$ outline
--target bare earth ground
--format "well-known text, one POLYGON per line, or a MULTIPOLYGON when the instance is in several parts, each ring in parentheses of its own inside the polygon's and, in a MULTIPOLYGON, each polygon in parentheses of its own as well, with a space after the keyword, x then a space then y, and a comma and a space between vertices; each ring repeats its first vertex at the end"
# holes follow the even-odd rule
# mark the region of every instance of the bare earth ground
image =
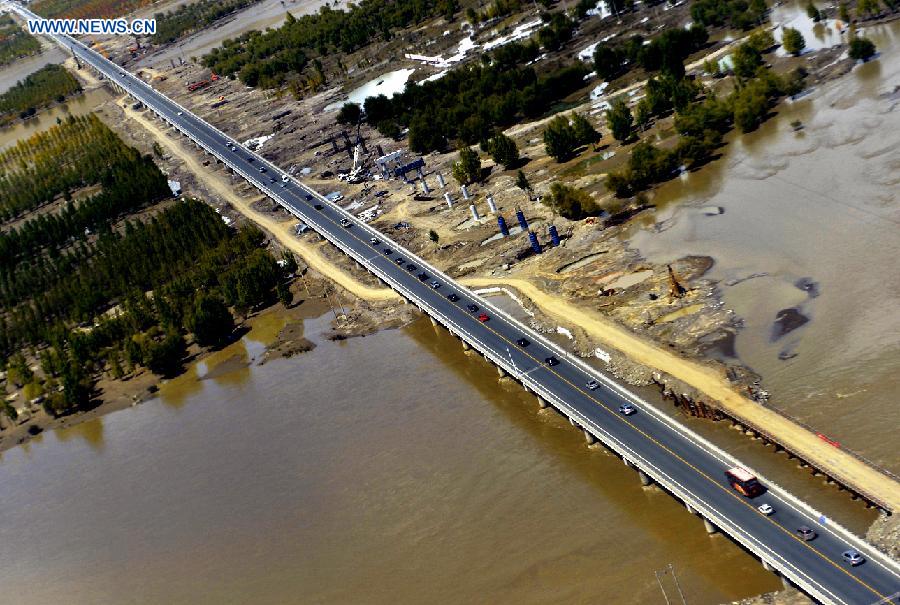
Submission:
MULTIPOLYGON (((447 209, 433 173, 441 172, 449 183, 449 168, 456 154, 432 154, 426 157, 433 193, 413 197, 411 187, 395 180, 350 186, 328 175, 350 168, 349 155, 333 151, 328 139, 334 135, 342 146, 339 128, 322 108, 337 97, 335 88, 298 100, 268 91, 252 90, 224 78, 191 96, 185 89, 185 83, 209 76, 209 72, 194 64, 143 71, 156 87, 242 141, 264 135, 275 135, 259 149, 265 156, 293 170, 310 169, 303 180, 325 192, 338 189, 346 196, 342 204, 353 212, 376 207, 380 213, 374 225, 470 286, 505 284, 518 290, 549 318, 577 335, 576 349, 589 353, 596 345, 616 349, 636 363, 694 389, 701 398, 747 424, 765 430, 833 476, 877 495, 895 511, 900 507, 900 486, 852 456, 821 441, 812 433, 765 405, 753 374, 741 366, 712 359, 709 353, 727 345, 740 323, 721 305, 715 283, 703 277, 710 259, 691 257, 672 264, 687 293, 683 298, 669 301, 667 268, 646 262, 620 238, 615 216, 596 221, 570 221, 553 215, 547 208, 514 187, 514 172, 484 163, 491 174, 484 184, 469 187, 480 213, 487 213, 484 197, 490 192, 510 226, 514 225, 513 210, 520 206, 537 233, 555 223, 564 239, 564 246, 537 256, 530 254, 524 236, 494 240, 496 219, 492 214, 474 222, 457 189, 449 187, 457 205, 447 209), (427 240, 429 229, 439 234, 439 246, 427 240), (219 98, 227 101, 220 109, 210 107, 219 98)), ((242 183, 234 183, 221 169, 205 169, 193 152, 165 136, 159 140, 168 153, 178 157, 211 194, 270 232, 279 244, 299 254, 306 263, 356 297, 373 302, 391 301, 395 295, 311 234, 298 239, 290 230, 295 222, 242 183)), ((545 156, 540 138, 543 120, 510 128, 526 157, 525 170, 539 194, 558 176, 589 191, 612 213, 620 212, 625 221, 642 206, 623 206, 602 191, 602 177, 625 157, 626 151, 607 134, 601 113, 588 102, 576 108, 594 119, 605 136, 596 147, 559 166, 545 156), (603 153, 611 151, 617 155, 604 159, 603 153)), ((359 82, 385 68, 366 50, 347 61, 357 66, 347 81, 359 82)), ((149 114, 127 109, 126 115, 156 138, 164 134, 149 114)), ((387 153, 399 145, 364 127, 370 161, 378 145, 387 153)), ((847 66, 838 61, 823 73, 813 72, 813 80, 838 76, 847 66)), ((708 51, 715 56, 727 53, 738 41, 714 44, 708 51)), ((622 83, 622 94, 640 90, 642 79, 622 83)), ((818 63, 833 63, 834 51, 820 51, 818 63)), ((420 42, 435 33, 420 27, 412 37, 420 42)), ((656 131, 671 137, 670 122, 657 123, 656 131)), ((793 66, 789 57, 775 66, 780 71, 793 66)), ((689 69, 696 69, 706 57, 689 60, 689 69)), ((670 11, 669 22, 677 22, 676 11, 670 11)))

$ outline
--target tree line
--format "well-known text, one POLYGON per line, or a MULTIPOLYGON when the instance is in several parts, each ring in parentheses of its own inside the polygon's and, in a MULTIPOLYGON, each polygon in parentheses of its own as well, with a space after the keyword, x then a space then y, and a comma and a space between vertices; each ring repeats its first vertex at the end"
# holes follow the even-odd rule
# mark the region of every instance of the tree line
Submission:
POLYGON ((394 30, 422 22, 446 11, 445 3, 437 3, 426 0, 407 0, 400 2, 389 0, 363 0, 358 4, 350 4, 348 10, 337 10, 325 5, 316 13, 296 18, 288 12, 285 23, 281 27, 263 32, 251 31, 235 39, 226 40, 201 59, 204 65, 221 74, 235 74, 248 86, 276 87, 285 83, 289 77, 299 75, 308 64, 310 55, 324 56, 333 51, 352 52, 370 43, 377 38, 386 40, 391 38, 394 30))
POLYGON ((512 43, 494 55, 504 59, 466 65, 451 71, 438 80, 407 84, 405 90, 389 98, 383 95, 367 98, 364 103, 366 120, 386 136, 397 136, 403 127, 409 127, 409 145, 411 150, 418 153, 446 150, 452 140, 466 145, 481 143, 483 148, 495 134, 525 118, 536 118, 547 112, 553 104, 582 88, 587 69, 579 62, 539 76, 533 68, 514 65, 520 59, 529 56, 534 46, 512 43))
POLYGON ((261 0, 198 0, 200 1, 182 5, 165 13, 158 13, 154 15, 157 27, 156 33, 151 37, 152 42, 159 44, 169 43, 194 32, 201 30, 210 24, 232 13, 236 12, 259 2, 261 0))
MULTIPOLYGON (((666 149, 654 145, 650 142, 640 142, 633 149, 625 168, 607 175, 606 186, 619 197, 630 196, 656 183, 668 180, 680 166, 691 168, 709 160, 721 145, 723 135, 735 127, 745 133, 754 130, 770 116, 772 108, 782 96, 797 94, 802 88, 806 73, 802 67, 789 74, 779 75, 765 66, 762 57, 762 52, 772 46, 771 34, 767 32, 742 44, 734 53, 735 89, 726 97, 720 99, 710 91, 696 99, 701 90, 699 86, 693 86, 694 94, 679 104, 670 99, 669 104, 676 109, 674 125, 680 136, 674 148, 666 149)), ((627 142, 635 139, 634 118, 624 102, 618 102, 608 111, 607 118, 618 139, 627 142)), ((640 114, 641 104, 636 109, 640 114)))
POLYGON ((117 378, 141 365, 160 375, 176 374, 186 351, 185 333, 191 332, 198 344, 214 346, 227 342, 235 325, 229 306, 243 312, 283 294, 285 277, 297 267, 291 258, 283 268, 264 247, 264 235, 253 226, 237 230, 226 226, 209 206, 194 199, 180 202, 146 221, 130 221, 120 230, 106 230, 95 242, 85 243, 57 256, 35 254, 19 267, 5 268, 0 276, 3 292, 0 319, 0 352, 5 358, 29 346, 38 352, 45 379, 39 388, 51 395, 45 404, 54 415, 74 411, 87 403, 96 374, 104 369, 117 378), (66 385, 61 392, 52 388, 61 383, 66 385))
MULTIPOLYGON (((0 221, 7 221, 53 201, 58 195, 68 201, 82 188, 112 180, 117 173, 127 173, 133 169, 140 170, 140 164, 146 170, 154 165, 142 158, 137 150, 129 147, 93 114, 82 116, 70 116, 54 127, 35 134, 0 153, 0 221)), ((160 191, 159 184, 167 185, 157 169, 148 190, 155 194, 160 191)))
POLYGON ((26 32, 8 15, 0 15, 0 66, 5 66, 21 58, 36 54, 42 49, 38 40, 26 32))
POLYGON ((42 17, 49 18, 63 17, 68 18, 110 18, 119 17, 132 12, 138 8, 152 4, 154 0, 37 0, 30 5, 31 10, 42 17))
POLYGON ((55 64, 49 64, 21 80, 0 96, 0 126, 7 124, 18 118, 26 118, 35 114, 38 110, 55 102, 63 102, 65 98, 81 92, 82 88, 77 79, 62 66, 55 64))

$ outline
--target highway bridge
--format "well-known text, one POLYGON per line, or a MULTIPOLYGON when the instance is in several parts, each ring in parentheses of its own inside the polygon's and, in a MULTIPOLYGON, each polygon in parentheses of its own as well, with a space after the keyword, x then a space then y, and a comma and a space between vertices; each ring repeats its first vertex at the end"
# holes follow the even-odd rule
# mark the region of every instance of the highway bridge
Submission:
MULTIPOLYGON (((551 405, 582 430, 589 441, 599 440, 638 473, 643 483, 654 482, 685 504, 688 512, 701 516, 708 531, 722 531, 762 561, 763 565, 822 603, 865 605, 877 603, 900 603, 900 565, 775 484, 760 476, 768 491, 752 500, 739 495, 727 482, 724 471, 741 463, 610 379, 498 309, 424 261, 255 153, 248 152, 235 140, 74 39, 56 35, 55 40, 113 83, 297 217, 412 303, 537 396, 540 405, 551 405), (867 561, 853 568, 843 558, 841 553, 854 547, 867 561), (796 531, 804 524, 817 532, 817 538, 805 542, 796 531), (638 413, 626 416, 618 411, 622 404, 633 404, 638 413), (756 508, 766 502, 775 509, 771 515, 761 514, 756 508), (554 356, 560 363, 551 366, 544 361, 554 356), (478 319, 482 312, 490 316, 486 322, 478 319)), ((25 18, 40 18, 16 3, 11 7, 25 18)))

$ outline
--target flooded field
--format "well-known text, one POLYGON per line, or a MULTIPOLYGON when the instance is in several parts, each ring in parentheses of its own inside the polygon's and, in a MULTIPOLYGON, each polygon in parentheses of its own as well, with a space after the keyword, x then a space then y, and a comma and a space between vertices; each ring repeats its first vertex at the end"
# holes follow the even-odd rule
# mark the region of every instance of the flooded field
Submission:
MULTIPOLYGON (((651 260, 669 261, 688 254, 705 254, 716 259, 711 275, 718 279, 726 303, 745 323, 735 342, 737 357, 762 375, 773 405, 827 433, 837 441, 898 473, 900 467, 895 434, 900 418, 896 397, 900 382, 895 371, 900 365, 900 273, 896 270, 900 244, 900 160, 900 98, 900 23, 865 28, 864 33, 876 42, 881 56, 801 99, 780 105, 779 114, 756 132, 732 138, 722 159, 699 171, 661 188, 655 200, 659 208, 629 235, 632 244, 651 260), (713 205, 725 210, 711 216, 702 207, 713 205), (796 120, 804 126, 796 133, 791 124, 796 120)), ((777 11, 772 21, 795 19, 777 11)))
POLYGON ((0 94, 5 92, 17 83, 36 71, 49 64, 58 63, 62 63, 67 57, 66 52, 57 46, 46 44, 43 52, 37 55, 18 60, 0 69, 0 94))
MULTIPOLYGON (((700 521, 662 491, 642 488, 632 472, 602 450, 587 450, 579 433, 553 412, 541 412, 516 384, 498 384, 495 371, 480 358, 463 353, 456 340, 422 320, 409 328, 333 344, 317 336, 326 326, 323 319, 307 322, 307 335, 319 345, 311 354, 248 368, 279 328, 276 319, 255 327, 245 339, 163 388, 161 398, 37 440, 4 453, 0 462, 0 539, 12 556, 0 570, 0 581, 18 603, 299 603, 324 602, 407 603, 534 603, 589 602, 636 604, 663 602, 654 573, 672 563, 691 605, 712 605, 779 587, 779 580, 726 538, 706 536, 700 521)), ((677 596, 670 576, 662 577, 670 598, 677 596)))
POLYGON ((0 150, 15 144, 19 139, 23 139, 56 125, 58 119, 63 119, 69 115, 83 115, 91 112, 101 104, 112 97, 105 87, 87 91, 83 94, 69 100, 48 110, 41 111, 34 117, 25 121, 16 122, 11 128, 0 129, 0 150))

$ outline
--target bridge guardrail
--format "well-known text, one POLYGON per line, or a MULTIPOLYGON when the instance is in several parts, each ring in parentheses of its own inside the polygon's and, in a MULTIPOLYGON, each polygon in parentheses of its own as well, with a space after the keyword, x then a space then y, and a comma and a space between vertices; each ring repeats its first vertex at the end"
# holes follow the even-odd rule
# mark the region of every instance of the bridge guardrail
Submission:
MULTIPOLYGON (((368 265, 368 259, 332 236, 313 214, 307 215, 280 198, 279 192, 251 174, 232 164, 229 157, 192 136, 182 127, 163 115, 165 108, 156 107, 128 84, 132 79, 153 93, 159 95, 150 85, 128 74, 125 83, 117 83, 131 95, 141 101, 183 134, 193 139, 198 145, 238 173, 262 192, 283 206, 293 215, 309 224, 325 238, 458 336, 463 337, 486 358, 520 380, 528 388, 544 398, 618 454, 635 465, 662 486, 709 519, 764 561, 774 566, 809 593, 825 601, 834 600, 833 595, 826 595, 804 574, 737 526, 717 510, 691 494, 676 481, 662 472, 650 461, 635 453, 605 430, 536 381, 523 374, 504 356, 495 352, 476 336, 439 311, 401 282, 395 279, 375 265, 368 265)), ((609 387, 625 397, 639 402, 659 421, 686 437, 696 445, 712 454, 724 464, 733 465, 741 464, 735 458, 669 417, 537 332, 522 324, 482 297, 469 290, 470 295, 505 321, 577 365, 586 375, 600 379, 609 387)), ((452 284, 456 282, 426 261, 407 251, 387 236, 368 225, 306 185, 294 180, 317 199, 330 205, 372 235, 384 240, 407 254, 446 282, 452 284)), ((798 509, 816 517, 822 514, 761 475, 762 480, 798 509)), ((239 143, 171 99, 166 100, 223 138, 235 144, 239 143)), ((831 521, 829 528, 836 533, 843 533, 849 543, 865 541, 831 521)), ((254 154, 277 173, 286 174, 279 168, 258 154, 254 154)), ((70 38, 83 52, 100 57, 80 42, 70 38)), ((886 558, 882 562, 893 568, 899 567, 893 560, 886 558)), ((872 546, 873 553, 882 554, 872 546)))

